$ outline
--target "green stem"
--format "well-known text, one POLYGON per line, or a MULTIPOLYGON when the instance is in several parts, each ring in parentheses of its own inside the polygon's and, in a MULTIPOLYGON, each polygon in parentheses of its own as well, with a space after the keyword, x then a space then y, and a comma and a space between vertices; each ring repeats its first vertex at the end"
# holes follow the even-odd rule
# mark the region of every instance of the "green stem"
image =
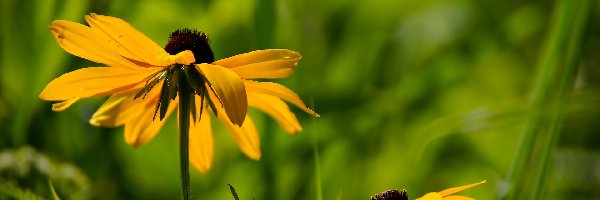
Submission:
MULTIPOLYGON (((314 156, 315 164, 315 179, 316 195, 316 199, 319 200, 323 200, 322 187, 321 179, 320 162, 318 143, 318 137, 316 125, 316 119, 312 118, 313 125, 312 134, 312 139, 314 156)), ((314 99, 311 98, 311 106, 316 109, 316 107, 314 103, 314 99)))
POLYGON ((316 195, 316 199, 319 200, 323 200, 322 187, 321 181, 320 162, 318 146, 316 137, 316 133, 314 133, 315 140, 314 138, 313 141, 313 148, 315 163, 315 179, 316 195))
POLYGON ((560 135, 567 97, 576 73, 584 30, 589 16, 592 1, 586 1, 556 1, 556 9, 554 15, 551 34, 546 42, 545 51, 541 54, 538 66, 540 72, 537 78, 531 103, 530 118, 520 139, 515 159, 509 172, 507 180, 510 184, 508 199, 539 199, 543 196, 545 176, 548 176, 553 153, 557 145, 557 139, 560 135))
POLYGON ((180 168, 183 199, 186 200, 190 199, 190 194, 189 167, 189 142, 190 110, 190 104, 194 97, 191 93, 191 89, 190 89, 185 76, 181 76, 179 80, 178 86, 179 98, 179 120, 180 142, 180 168))
POLYGON ((556 110, 554 121, 552 121, 553 128, 544 142, 541 154, 541 165, 537 170, 534 179, 535 196, 538 200, 543 197, 544 187, 543 187, 546 179, 551 169, 552 159, 554 155, 554 151, 558 144, 558 140, 562 126, 562 122, 564 118, 564 111, 568 98, 568 94, 573 86, 575 76, 579 62, 579 59, 582 46, 585 27, 587 26, 589 17, 593 6, 593 1, 587 0, 585 1, 580 1, 579 7, 574 15, 572 29, 568 43, 566 44, 567 50, 564 61, 564 68, 562 71, 568 76, 563 76, 559 83, 559 87, 557 87, 557 100, 552 110, 556 110))

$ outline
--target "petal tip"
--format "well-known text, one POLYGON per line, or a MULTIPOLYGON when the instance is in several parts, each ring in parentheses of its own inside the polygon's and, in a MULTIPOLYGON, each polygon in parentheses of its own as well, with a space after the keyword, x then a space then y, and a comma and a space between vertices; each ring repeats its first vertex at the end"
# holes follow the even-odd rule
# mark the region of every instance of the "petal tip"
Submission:
POLYGON ((212 164, 211 160, 206 160, 203 162, 197 162, 200 160, 194 160, 194 158, 190 158, 190 162, 195 169, 201 173, 206 173, 211 170, 212 164))
POLYGON ((262 153, 258 152, 257 153, 250 155, 247 156, 253 160, 257 160, 256 161, 260 160, 261 156, 261 154, 262 153))
POLYGON ((38 97, 43 100, 50 101, 62 101, 67 100, 73 98, 72 96, 68 95, 59 95, 55 94, 55 90, 47 87, 40 93, 38 97))
POLYGON ((201 173, 207 173, 210 169, 210 167, 200 166, 198 166, 194 165, 195 169, 199 171, 201 173))
POLYGON ((54 23, 47 29, 49 29, 51 33, 59 42, 60 44, 60 40, 58 39, 62 39, 64 38, 63 31, 64 33, 64 29, 61 27, 54 25, 54 23))
POLYGON ((89 121, 90 124, 94 126, 99 127, 100 125, 99 121, 94 117, 92 117, 89 121))
POLYGON ((302 131, 302 128, 298 129, 297 129, 290 132, 288 133, 291 134, 292 136, 296 136, 298 133, 298 132, 302 131))
POLYGON ((244 113, 243 117, 229 116, 229 113, 228 116, 229 117, 231 122, 238 127, 242 127, 243 124, 245 120, 245 113, 244 113))
POLYGON ((55 103, 52 104, 52 110, 55 111, 63 111, 70 107, 72 105, 80 99, 81 98, 74 97, 61 102, 55 103))
POLYGON ((95 13, 91 13, 85 16, 86 20, 89 18, 92 19, 98 19, 96 18, 103 16, 95 13))
POLYGON ((128 136, 128 134, 124 134, 125 136, 125 142, 129 145, 130 145, 134 148, 139 148, 137 147, 141 146, 141 142, 139 138, 139 137, 132 138, 131 136, 128 136))
POLYGON ((47 95, 45 91, 45 90, 41 92, 38 96, 39 98, 43 100, 47 100, 47 95))
POLYGON ((314 111, 314 110, 307 108, 308 111, 312 111, 307 113, 309 114, 316 118, 320 118, 322 116, 314 111))
POLYGON ((133 148, 137 148, 141 146, 141 142, 138 140, 137 139, 134 143, 130 144, 133 148))

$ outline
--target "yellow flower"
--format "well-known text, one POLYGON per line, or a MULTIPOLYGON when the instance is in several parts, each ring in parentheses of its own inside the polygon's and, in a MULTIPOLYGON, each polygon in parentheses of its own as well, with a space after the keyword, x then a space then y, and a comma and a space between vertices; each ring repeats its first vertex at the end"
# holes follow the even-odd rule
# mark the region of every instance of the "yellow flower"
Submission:
POLYGON ((482 184, 486 182, 486 180, 477 183, 451 188, 438 192, 431 192, 416 200, 473 200, 473 198, 463 196, 451 195, 453 194, 472 187, 482 184))
POLYGON ((215 61, 205 33, 189 29, 178 30, 172 33, 168 43, 164 49, 126 22, 118 18, 93 14, 84 17, 90 26, 68 21, 60 20, 53 21, 50 29, 59 45, 66 51, 76 56, 105 65, 101 67, 91 67, 79 69, 65 74, 51 81, 41 93, 39 98, 50 101, 62 101, 52 105, 54 111, 63 111, 81 98, 111 95, 105 103, 95 112, 90 120, 91 125, 110 127, 125 125, 125 142, 136 147, 144 144, 155 136, 164 122, 163 118, 168 116, 177 106, 183 91, 190 93, 190 111, 189 159, 193 166, 203 173, 210 169, 213 158, 213 142, 209 112, 213 113, 226 125, 244 154, 253 159, 259 159, 261 155, 258 135, 254 124, 247 114, 247 106, 255 107, 273 117, 288 133, 295 134, 302 129, 294 114, 290 111, 284 100, 302 109, 315 117, 320 116, 307 107, 293 91, 277 83, 252 81, 252 79, 261 79, 284 78, 292 73, 301 57, 299 53, 284 49, 270 49, 250 52, 215 61))

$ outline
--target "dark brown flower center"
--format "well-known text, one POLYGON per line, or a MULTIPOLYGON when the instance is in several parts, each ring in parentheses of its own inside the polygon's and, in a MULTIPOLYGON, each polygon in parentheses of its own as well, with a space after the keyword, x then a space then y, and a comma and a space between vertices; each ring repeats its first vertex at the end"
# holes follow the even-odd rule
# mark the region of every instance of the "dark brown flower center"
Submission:
POLYGON ((155 85, 162 81, 161 91, 156 104, 153 120, 158 116, 161 121, 166 115, 170 102, 179 96, 180 104, 179 102, 180 112, 188 112, 194 121, 199 121, 203 109, 205 104, 216 110, 213 102, 208 97, 207 90, 213 90, 211 86, 206 81, 204 76, 198 72, 193 64, 208 63, 214 62, 214 55, 209 45, 208 36, 204 33, 197 30, 185 28, 174 31, 169 37, 169 41, 164 49, 169 54, 174 55, 186 50, 190 50, 194 53, 195 62, 189 65, 179 64, 174 64, 163 69, 145 78, 146 85, 134 95, 134 100, 140 97, 145 98, 155 85), (201 96, 200 104, 196 106, 195 95, 201 96), (197 106, 200 106, 200 113, 196 113, 197 106))
POLYGON ((380 194, 378 194, 371 198, 371 200, 408 200, 408 196, 406 190, 402 190, 392 189, 393 190, 388 190, 383 192, 380 194))
POLYGON ((204 63, 210 63, 214 62, 214 56, 209 44, 209 40, 207 35, 203 32, 194 29, 184 28, 172 32, 169 38, 169 41, 165 47, 165 51, 170 54, 173 55, 186 50, 190 50, 193 52, 195 59, 195 64, 204 63))

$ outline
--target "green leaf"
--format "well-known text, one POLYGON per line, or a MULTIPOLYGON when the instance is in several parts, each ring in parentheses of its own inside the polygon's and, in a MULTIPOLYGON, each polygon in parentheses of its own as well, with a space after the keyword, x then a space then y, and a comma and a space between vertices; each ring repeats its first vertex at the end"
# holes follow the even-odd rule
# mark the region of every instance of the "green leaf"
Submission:
POLYGON ((50 191, 52 195, 53 200, 60 200, 60 199, 57 194, 55 190, 54 186, 51 180, 49 178, 48 182, 50 190, 50 191))

